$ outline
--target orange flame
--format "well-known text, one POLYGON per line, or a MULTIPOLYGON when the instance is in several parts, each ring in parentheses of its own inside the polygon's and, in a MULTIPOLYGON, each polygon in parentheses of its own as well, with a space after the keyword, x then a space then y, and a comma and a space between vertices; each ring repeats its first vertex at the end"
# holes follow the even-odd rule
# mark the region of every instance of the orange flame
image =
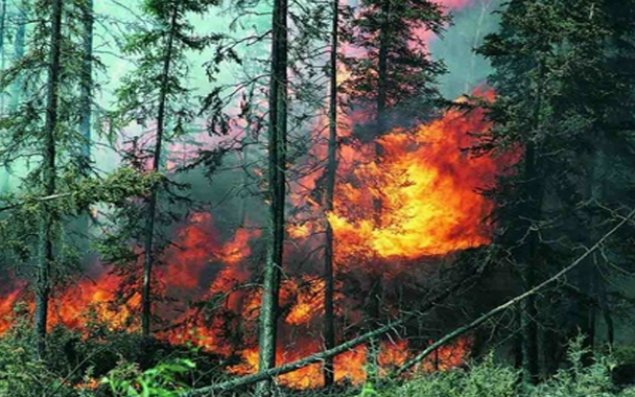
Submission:
POLYGON ((378 140, 385 153, 381 160, 361 165, 353 171, 352 180, 338 185, 336 210, 327 217, 334 230, 338 256, 392 258, 415 259, 424 256, 437 256, 489 243, 491 230, 486 220, 494 205, 477 191, 494 185, 494 178, 505 165, 490 156, 472 157, 463 151, 476 142, 469 133, 485 133, 491 126, 483 120, 483 110, 476 110, 466 114, 457 110, 450 110, 440 119, 410 131, 397 129, 378 140), (375 221, 372 205, 374 199, 382 202, 380 225, 375 221))
MULTIPOLYGON (((363 144, 354 140, 349 127, 340 132, 350 140, 340 146, 335 208, 327 217, 334 231, 337 272, 349 271, 353 265, 369 268, 379 263, 393 264, 431 256, 439 256, 490 243, 491 227, 486 220, 494 205, 477 191, 494 185, 496 176, 509 164, 508 160, 490 156, 472 157, 463 150, 476 142, 470 133, 486 133, 491 126, 483 119, 483 109, 466 113, 452 109, 437 120, 410 130, 395 129, 376 141, 383 147, 383 156, 376 160, 375 143, 363 144), (382 203, 379 220, 373 204, 377 201, 382 203)), ((224 357, 238 357, 242 362, 227 368, 232 374, 249 374, 258 370, 256 327, 261 295, 259 288, 244 286, 254 278, 249 259, 252 255, 251 243, 261 236, 260 230, 248 226, 237 229, 232 236, 225 238, 216 229, 213 216, 208 213, 194 213, 176 232, 173 243, 162 255, 156 272, 157 292, 177 302, 156 303, 156 310, 175 327, 157 333, 157 337, 175 344, 190 343, 224 357), (237 326, 244 330, 244 334, 235 339, 237 326), (189 305, 185 301, 202 304, 189 305)), ((83 280, 56 295, 51 305, 49 328, 59 324, 88 333, 86 315, 90 311, 95 322, 107 324, 111 330, 138 331, 139 293, 132 294, 122 303, 116 293, 124 279, 104 269, 95 280, 83 280)), ((324 311, 324 280, 304 270, 301 274, 289 274, 282 284, 280 301, 282 321, 277 359, 279 364, 293 361, 323 350, 319 328, 324 311)), ((291 221, 287 231, 294 243, 305 242, 313 248, 321 246, 325 223, 321 204, 309 194, 319 188, 323 170, 308 166, 309 172, 293 185, 290 197, 293 204, 305 210, 291 221)), ((335 380, 362 384, 366 378, 367 346, 361 346, 335 357, 335 380)), ((461 339, 453 344, 441 347, 419 366, 421 371, 443 370, 462 364, 471 347, 470 339, 461 339)), ((381 343, 378 358, 380 375, 402 365, 412 355, 406 339, 381 343)), ((322 365, 314 364, 279 378, 280 385, 302 389, 322 386, 322 365)), ((12 308, 21 295, 21 287, 0 299, 0 334, 6 332, 13 320, 12 308)), ((342 285, 336 284, 336 315, 361 318, 360 310, 348 306, 342 285)), ((316 145, 311 157, 317 159, 325 157, 324 146, 316 145)), ((358 111, 348 119, 352 125, 368 116, 358 111)))

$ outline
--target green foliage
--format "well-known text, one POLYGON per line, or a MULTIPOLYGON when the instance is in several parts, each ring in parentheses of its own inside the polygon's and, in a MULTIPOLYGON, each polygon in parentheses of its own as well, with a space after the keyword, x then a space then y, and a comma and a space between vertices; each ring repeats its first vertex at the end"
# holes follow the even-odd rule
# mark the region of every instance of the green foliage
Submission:
POLYGON ((593 355, 593 364, 586 366, 584 364, 585 358, 591 354, 590 350, 584 347, 584 338, 580 337, 572 341, 568 349, 568 356, 569 366, 560 370, 548 381, 532 389, 528 395, 532 397, 540 397, 544 396, 557 397, 585 397, 589 396, 606 397, 615 396, 615 389, 612 382, 611 373, 616 364, 612 357, 598 354, 593 355))
POLYGON ((0 396, 23 397, 39 397, 46 396, 65 397, 78 396, 66 381, 54 372, 43 362, 34 358, 35 354, 33 348, 32 333, 26 323, 26 318, 20 318, 9 333, 0 339, 0 387, 0 396))
POLYGON ((460 369, 423 375, 399 385, 376 390, 370 385, 365 386, 360 396, 397 397, 548 397, 631 397, 635 395, 635 389, 618 390, 612 381, 611 374, 617 363, 611 355, 593 354, 583 346, 583 338, 579 337, 571 342, 568 349, 568 363, 547 381, 536 386, 522 384, 520 381, 521 373, 510 366, 496 363, 492 354, 480 362, 471 364, 467 370, 460 369), (588 358, 592 359, 591 365, 583 365, 588 358))
POLYGON ((111 371, 101 382, 110 387, 114 397, 173 397, 177 396, 179 391, 183 391, 186 386, 182 380, 183 376, 189 373, 196 367, 192 361, 183 359, 161 363, 155 367, 142 372, 137 365, 130 363, 123 362, 116 368, 111 371))
MULTIPOLYGON (((440 99, 435 80, 437 76, 445 72, 444 63, 431 59, 426 43, 418 33, 424 29, 436 33, 441 33, 450 19, 437 2, 416 0, 391 1, 381 0, 361 0, 359 11, 344 31, 343 39, 353 47, 359 49, 360 55, 343 57, 351 76, 343 83, 343 90, 354 100, 363 104, 369 101, 383 101, 387 109, 376 109, 377 112, 395 110, 399 106, 399 116, 403 117, 404 113, 414 117, 425 117, 426 110, 430 109, 430 101, 440 99), (384 66, 380 59, 386 60, 384 66)), ((381 113, 381 117, 390 115, 381 113)))
POLYGON ((489 355, 483 362, 469 366, 469 370, 456 370, 434 373, 419 377, 379 395, 383 397, 454 397, 512 397, 517 395, 517 386, 519 373, 514 369, 509 367, 498 365, 494 362, 493 356, 489 355))

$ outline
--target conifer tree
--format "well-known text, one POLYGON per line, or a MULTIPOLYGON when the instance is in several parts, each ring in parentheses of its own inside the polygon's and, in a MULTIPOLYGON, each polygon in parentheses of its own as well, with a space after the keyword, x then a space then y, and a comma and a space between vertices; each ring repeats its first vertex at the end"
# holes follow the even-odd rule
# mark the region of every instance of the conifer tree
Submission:
MULTIPOLYGON (((219 2, 216 0, 144 0, 143 9, 151 24, 150 28, 130 35, 124 48, 124 52, 136 58, 138 67, 123 79, 123 84, 117 91, 119 108, 114 117, 120 127, 128 126, 134 121, 152 120, 155 126, 154 135, 154 147, 149 150, 149 171, 161 172, 166 153, 164 147, 172 138, 183 134, 187 124, 193 121, 196 115, 191 103, 190 90, 187 86, 188 68, 186 54, 192 51, 202 51, 210 42, 211 36, 196 36, 188 17, 194 14, 201 14, 219 2)), ((152 276, 156 258, 156 240, 160 190, 157 185, 151 192, 146 202, 143 232, 143 243, 144 261, 142 273, 142 311, 141 316, 142 334, 147 337, 151 335, 152 309, 153 300, 152 291, 152 276)))
MULTIPOLYGON (((78 52, 76 26, 72 16, 78 4, 57 0, 52 2, 36 1, 32 8, 35 22, 28 47, 24 43, 24 14, 20 15, 16 38, 16 61, 3 73, 1 81, 2 88, 18 87, 22 94, 18 100, 13 99, 8 112, 0 124, 3 133, 0 157, 5 166, 31 164, 18 187, 23 194, 31 194, 43 197, 51 197, 69 189, 76 181, 71 176, 76 174, 77 166, 74 155, 78 142, 75 132, 77 110, 74 99, 79 83, 71 71, 77 67, 78 52), (29 51, 22 56, 25 46, 29 51), (38 154, 33 156, 33 147, 38 154)), ((31 213, 33 223, 38 225, 37 232, 22 241, 22 259, 25 263, 33 265, 31 273, 35 298, 34 318, 35 338, 38 356, 43 357, 45 352, 50 296, 57 279, 76 259, 76 249, 63 237, 64 228, 59 205, 52 200, 43 200, 37 207, 37 214, 31 213)), ((23 1, 21 7, 27 6, 23 1)))
POLYGON ((439 99, 435 78, 444 71, 443 64, 431 59, 425 40, 425 31, 440 34, 449 20, 438 3, 432 1, 410 0, 403 1, 391 0, 362 0, 358 6, 357 14, 350 23, 349 31, 344 38, 354 48, 360 52, 359 56, 350 55, 344 59, 351 76, 342 85, 352 101, 371 106, 374 113, 374 136, 384 133, 394 119, 397 109, 400 116, 407 115, 411 117, 424 118, 431 112, 433 101, 439 99))
MULTIPOLYGON (((621 41, 618 27, 609 16, 610 2, 580 0, 573 2, 552 0, 535 2, 512 1, 504 12, 500 32, 489 36, 480 51, 491 59, 496 71, 490 80, 497 92, 497 99, 490 112, 490 118, 495 124, 492 134, 494 148, 522 148, 522 158, 513 176, 504 178, 498 189, 498 201, 507 203, 497 210, 497 219, 504 231, 498 242, 508 249, 520 271, 523 289, 531 288, 547 274, 553 272, 572 251, 572 244, 588 245, 601 229, 596 204, 603 200, 597 175, 606 172, 606 166, 600 163, 608 138, 615 139, 613 122, 619 101, 632 102, 632 92, 618 87, 632 87, 632 78, 620 78, 611 67, 614 52, 610 47, 621 41)), ((537 298, 532 297, 524 303, 522 314, 523 365, 528 378, 536 383, 540 374, 539 357, 543 356, 553 370, 558 364, 553 358, 557 343, 548 348, 539 343, 567 339, 578 327, 587 337, 587 343, 592 344, 596 319, 588 302, 598 299, 599 278, 596 261, 590 261, 576 276, 578 293, 567 296, 562 305, 573 308, 563 314, 561 310, 538 310, 537 298), (539 335, 540 322, 550 324, 549 328, 569 330, 569 335, 539 335)))

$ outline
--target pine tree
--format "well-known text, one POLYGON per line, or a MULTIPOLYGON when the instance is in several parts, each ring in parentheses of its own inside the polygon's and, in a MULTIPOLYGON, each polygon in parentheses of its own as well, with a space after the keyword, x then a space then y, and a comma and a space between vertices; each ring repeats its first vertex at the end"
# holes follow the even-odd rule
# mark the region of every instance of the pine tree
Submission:
MULTIPOLYGON (((57 177, 56 163, 57 159, 57 151, 55 134, 58 127, 59 99, 59 91, 61 68, 62 24, 63 0, 54 0, 51 7, 51 33, 48 60, 48 72, 46 108, 46 120, 44 128, 44 148, 42 173, 45 195, 50 196, 56 193, 57 177)), ((44 214, 40 227, 39 236, 40 242, 39 251, 35 309, 35 328, 38 353, 40 357, 44 356, 50 286, 50 278, 51 266, 54 260, 53 241, 54 211, 45 207, 44 214)))
MULTIPOLYGON (((512 1, 504 13, 500 32, 489 36, 480 51, 491 59, 496 71, 491 80, 497 92, 497 99, 490 112, 490 118, 495 124, 492 134, 494 148, 520 148, 523 155, 514 175, 503 179, 498 189, 498 201, 507 203, 497 210, 497 220, 505 231, 497 242, 509 250, 520 271, 522 284, 525 289, 531 288, 547 273, 553 272, 572 253, 572 244, 587 245, 594 240, 600 223, 597 208, 588 204, 599 199, 597 172, 606 167, 597 162, 607 140, 611 115, 619 106, 616 101, 632 98, 618 87, 633 81, 620 80, 609 67, 612 51, 605 45, 614 40, 615 26, 607 16, 609 2, 585 1, 568 2, 551 0, 538 2, 512 1)), ((541 347, 546 362, 551 360, 559 338, 568 338, 577 327, 588 337, 587 342, 592 345, 595 322, 594 309, 588 303, 596 299, 599 288, 596 265, 591 261, 576 275, 577 293, 569 296, 562 305, 573 307, 568 313, 557 310, 538 310, 537 297, 527 300, 522 309, 523 357, 525 372, 532 381, 537 381, 540 372, 539 359, 541 348, 540 341, 553 341, 553 348, 541 347), (569 335, 539 335, 539 322, 547 322, 552 329, 569 330, 569 335), (562 320, 573 317, 573 325, 562 320)), ((558 363, 549 366, 554 369, 558 363)))
MULTIPOLYGON (((211 37, 195 35, 188 18, 192 14, 201 14, 219 2, 215 0, 144 0, 143 7, 145 14, 151 20, 152 26, 149 30, 133 33, 128 37, 124 52, 136 58, 138 67, 124 79, 122 87, 117 91, 119 108, 113 117, 119 126, 125 127, 138 120, 153 120, 157 123, 154 135, 154 147, 150 151, 150 171, 160 172, 165 154, 164 146, 169 139, 184 134, 184 127, 195 119, 196 113, 192 110, 190 91, 186 85, 188 74, 186 55, 189 51, 201 51, 210 43, 211 37)), ((144 262, 142 276, 142 311, 141 316, 142 334, 147 337, 151 335, 152 309, 152 276, 156 253, 156 226, 160 192, 158 186, 151 191, 146 203, 143 237, 144 262)))
MULTIPOLYGON (((425 39, 425 32, 439 35, 450 20, 437 2, 423 0, 362 0, 344 38, 361 55, 344 57, 344 62, 350 75, 343 85, 343 90, 353 107, 369 107, 374 117, 365 125, 357 129, 357 135, 362 142, 371 141, 384 133, 394 125, 405 125, 416 120, 424 120, 432 114, 441 100, 436 84, 436 78, 445 71, 442 63, 431 59, 425 39)), ((368 315, 372 322, 379 320, 382 292, 382 280, 380 275, 373 274, 369 294, 368 315)), ((373 197, 375 224, 380 228, 383 205, 381 197, 373 197)), ((369 372, 374 373, 377 359, 377 341, 372 341, 369 372)), ((376 158, 380 161, 383 154, 382 146, 376 140, 375 147, 376 158)))
POLYGON ((345 63, 351 76, 342 85, 354 104, 371 105, 375 115, 374 136, 384 133, 391 123, 396 121, 395 116, 407 115, 411 118, 424 118, 429 115, 434 101, 440 99, 435 84, 435 78, 445 71, 442 63, 431 60, 423 33, 429 31, 438 35, 449 21, 442 9, 436 2, 424 0, 362 0, 359 5, 358 15, 352 21, 348 32, 344 39, 360 52, 361 56, 350 56, 345 58, 345 63))
MULTIPOLYGON (((76 110, 74 100, 78 82, 74 75, 66 71, 75 69, 76 51, 74 25, 71 15, 76 5, 57 0, 53 2, 34 2, 33 9, 35 22, 28 53, 9 67, 2 76, 2 89, 19 83, 22 93, 20 102, 10 107, 0 126, 3 131, 0 157, 4 165, 9 167, 17 163, 21 165, 28 161, 31 165, 26 170, 19 188, 22 193, 50 197, 70 188, 72 177, 77 168, 73 158, 73 149, 77 144, 74 127, 76 110), (33 147, 39 154, 33 162, 33 147)), ((32 273, 35 296, 34 321, 36 348, 39 357, 45 354, 50 294, 59 276, 74 262, 76 257, 74 248, 62 238, 64 228, 58 203, 45 199, 37 207, 36 213, 31 213, 33 225, 38 225, 37 232, 23 240, 20 259, 28 264, 34 264, 32 273)), ((23 40, 25 33, 19 31, 24 27, 18 26, 16 40, 23 40)), ((24 43, 19 43, 16 53, 24 50, 24 43)))

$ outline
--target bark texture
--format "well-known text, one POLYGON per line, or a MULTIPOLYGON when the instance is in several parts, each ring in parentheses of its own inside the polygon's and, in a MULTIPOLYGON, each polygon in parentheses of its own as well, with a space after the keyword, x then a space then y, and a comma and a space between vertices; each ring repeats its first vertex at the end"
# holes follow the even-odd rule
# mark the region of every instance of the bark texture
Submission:
MULTIPOLYGON (((265 265, 259 323, 259 372, 265 372, 276 366, 276 347, 280 281, 283 262, 283 248, 285 232, 285 183, 287 132, 287 95, 288 81, 287 70, 288 48, 287 17, 288 7, 287 0, 275 0, 273 14, 271 76, 269 98, 269 125, 268 132, 269 144, 268 191, 270 206, 267 255, 265 265)), ((257 394, 261 396, 270 395, 272 387, 269 380, 265 379, 258 387, 257 394)))

